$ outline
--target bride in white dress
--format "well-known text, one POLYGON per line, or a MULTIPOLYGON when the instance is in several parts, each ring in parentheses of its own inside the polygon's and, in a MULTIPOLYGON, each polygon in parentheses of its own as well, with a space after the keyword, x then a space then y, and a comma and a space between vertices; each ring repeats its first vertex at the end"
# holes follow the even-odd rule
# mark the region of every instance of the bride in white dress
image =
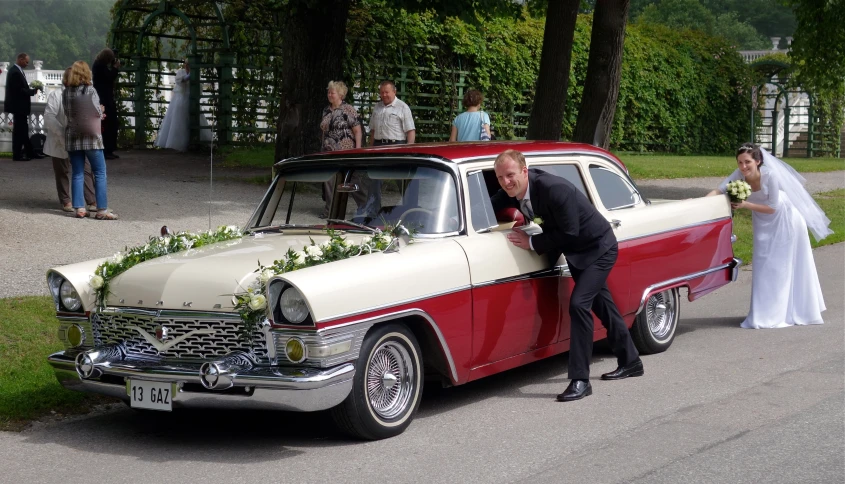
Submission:
POLYGON ((712 191, 709 195, 723 195, 730 181, 744 179, 752 188, 752 193, 744 202, 732 203, 733 209, 748 209, 752 211, 753 245, 753 262, 751 308, 741 328, 781 328, 796 325, 823 324, 821 313, 826 309, 807 232, 808 226, 818 241, 833 232, 828 227, 830 222, 803 186, 805 180, 791 167, 756 145, 747 142, 737 150, 737 170, 722 182, 717 190, 712 191))
MULTIPOLYGON (((180 151, 186 151, 190 142, 189 117, 189 90, 190 66, 186 60, 182 68, 176 71, 174 83, 170 101, 164 117, 159 128, 158 135, 154 144, 157 147, 174 149, 180 151)), ((204 142, 211 142, 212 136, 210 129, 200 129, 200 139, 204 142)), ((209 126, 205 114, 200 112, 199 118, 200 126, 209 126)))

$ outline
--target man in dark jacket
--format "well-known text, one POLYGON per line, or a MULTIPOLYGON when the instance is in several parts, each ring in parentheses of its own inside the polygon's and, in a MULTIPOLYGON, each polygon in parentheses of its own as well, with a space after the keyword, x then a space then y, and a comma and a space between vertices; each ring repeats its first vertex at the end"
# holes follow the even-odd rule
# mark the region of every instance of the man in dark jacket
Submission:
POLYGON ((106 159, 115 159, 120 157, 114 153, 117 146, 118 124, 118 118, 114 94, 115 84, 121 64, 112 49, 104 48, 97 56, 92 65, 93 85, 96 90, 101 102, 105 109, 105 117, 102 122, 102 133, 104 149, 104 155, 106 159))
POLYGON ((530 236, 517 229, 508 235, 509 241, 518 247, 547 255, 555 262, 563 253, 575 283, 570 299, 569 311, 571 327, 569 363, 570 385, 557 397, 558 401, 578 400, 593 393, 588 377, 593 345, 593 310, 607 330, 607 338, 619 364, 617 370, 601 375, 604 381, 644 375, 643 366, 626 325, 613 300, 606 282, 609 274, 617 258, 617 242, 609 223, 595 208, 588 199, 567 180, 539 170, 527 168, 524 154, 515 150, 507 150, 497 157, 494 167, 501 189, 491 198, 495 212, 507 207, 519 208, 527 221, 538 219, 543 233, 530 236))
POLYGON ((39 90, 30 88, 23 70, 29 65, 29 56, 25 53, 19 53, 16 59, 16 64, 9 69, 7 76, 5 95, 5 111, 13 115, 13 128, 12 145, 13 159, 17 161, 28 161, 33 158, 43 158, 43 156, 34 152, 29 136, 28 119, 31 112, 31 97, 39 90))

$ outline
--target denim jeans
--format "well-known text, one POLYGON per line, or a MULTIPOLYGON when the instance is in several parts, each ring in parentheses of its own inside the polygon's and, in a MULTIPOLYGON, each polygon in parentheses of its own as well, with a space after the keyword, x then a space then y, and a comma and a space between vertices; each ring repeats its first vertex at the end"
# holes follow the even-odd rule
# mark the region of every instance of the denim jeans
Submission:
POLYGON ((103 150, 97 149, 87 150, 69 151, 68 154, 72 168, 71 187, 72 203, 74 208, 85 208, 84 191, 84 175, 85 157, 90 163, 93 174, 97 205, 98 210, 104 210, 108 208, 107 197, 107 180, 105 160, 103 150))

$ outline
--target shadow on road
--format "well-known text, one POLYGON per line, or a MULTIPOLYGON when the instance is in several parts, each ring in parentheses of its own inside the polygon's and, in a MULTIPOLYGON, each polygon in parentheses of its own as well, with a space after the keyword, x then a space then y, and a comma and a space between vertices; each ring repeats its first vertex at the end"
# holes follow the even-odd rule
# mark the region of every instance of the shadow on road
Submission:
POLYGON ((739 329, 741 324, 745 317, 725 317, 703 318, 681 319, 676 330, 676 336, 692 332, 702 328, 711 328, 730 327, 739 329))

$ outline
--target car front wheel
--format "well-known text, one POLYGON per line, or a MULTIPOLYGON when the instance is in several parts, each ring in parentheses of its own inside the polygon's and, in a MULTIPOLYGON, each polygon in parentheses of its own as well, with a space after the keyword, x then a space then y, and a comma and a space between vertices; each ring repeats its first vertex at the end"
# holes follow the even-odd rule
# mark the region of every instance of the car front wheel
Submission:
POLYGON ((662 352, 668 349, 674 338, 679 319, 680 305, 679 291, 675 288, 653 294, 648 298, 643 309, 637 317, 631 331, 632 338, 640 354, 652 354, 662 352))
POLYGON ((346 400, 332 410, 333 419, 341 429, 356 437, 369 440, 383 439, 400 434, 410 425, 421 399, 423 383, 421 351, 413 333, 400 323, 374 327, 364 340, 356 367, 352 390, 346 400))

